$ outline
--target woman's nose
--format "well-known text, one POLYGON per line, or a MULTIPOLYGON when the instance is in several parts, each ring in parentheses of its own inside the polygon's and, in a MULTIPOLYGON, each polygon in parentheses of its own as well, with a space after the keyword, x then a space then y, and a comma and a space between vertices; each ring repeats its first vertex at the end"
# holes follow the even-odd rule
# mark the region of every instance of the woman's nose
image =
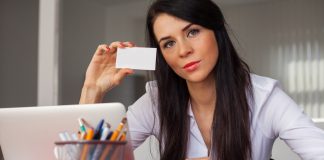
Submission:
POLYGON ((192 52, 193 54, 193 49, 189 42, 185 41, 181 42, 180 41, 180 46, 179 53, 180 57, 185 57, 191 54, 192 52))

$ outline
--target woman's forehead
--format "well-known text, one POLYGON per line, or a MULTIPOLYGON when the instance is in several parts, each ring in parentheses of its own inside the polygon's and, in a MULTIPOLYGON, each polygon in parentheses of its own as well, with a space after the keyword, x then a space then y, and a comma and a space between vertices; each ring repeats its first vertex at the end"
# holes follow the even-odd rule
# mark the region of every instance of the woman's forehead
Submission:
POLYGON ((164 13, 162 13, 157 16, 153 24, 153 27, 154 33, 157 39, 158 38, 164 36, 169 36, 174 33, 182 31, 183 28, 189 24, 191 23, 171 15, 164 13))

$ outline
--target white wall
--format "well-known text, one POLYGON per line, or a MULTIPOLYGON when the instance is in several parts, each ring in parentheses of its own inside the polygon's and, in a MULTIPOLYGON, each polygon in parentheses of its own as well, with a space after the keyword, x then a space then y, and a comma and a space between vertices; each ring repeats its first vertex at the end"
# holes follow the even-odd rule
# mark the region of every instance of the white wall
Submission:
MULTIPOLYGON (((37 43, 38 35, 37 37, 38 29, 38 0, 21 1, 19 0, 1 0, 0 3, 0 76, 0 108, 5 107, 13 107, 32 106, 37 104, 37 43)), ((3 158, 0 145, 0 160, 4 159, 3 158)))
MULTIPOLYGON (((124 12, 124 9, 119 9, 122 4, 116 2, 112 5, 108 3, 106 4, 97 1, 83 0, 71 0, 67 1, 62 1, 62 25, 60 63, 61 63, 60 68, 60 104, 69 104, 78 103, 86 69, 94 52, 99 44, 108 44, 114 41, 126 41, 126 40, 135 42, 139 41, 144 42, 141 38, 136 37, 138 34, 134 30, 137 26, 133 24, 134 20, 130 13, 134 13, 135 9, 131 7, 133 5, 140 6, 144 4, 131 3, 130 6, 129 12, 124 12)), ((139 74, 136 74, 125 79, 123 83, 109 92, 105 98, 105 102, 117 101, 121 102, 127 106, 133 103, 138 97, 144 93, 144 77, 139 74)), ((128 4, 124 7, 127 8, 128 4)))
POLYGON ((279 1, 266 1, 257 3, 253 3, 224 6, 223 8, 228 22, 239 42, 239 51, 255 73, 262 75, 269 76, 280 81, 284 89, 301 107, 305 108, 306 113, 315 118, 324 117, 324 23, 324 0, 281 0, 279 1))
MULTIPOLYGON (((141 0, 137 1, 132 1, 125 3, 121 3, 114 5, 107 5, 108 9, 106 11, 106 15, 107 19, 106 24, 107 28, 105 36, 108 43, 115 41, 130 41, 134 43, 138 46, 146 46, 145 39, 145 23, 146 13, 150 4, 150 0, 141 0)), ((146 72, 142 71, 135 71, 139 75, 146 75, 146 72)))
POLYGON ((15 107, 36 105, 37 101, 37 65, 38 19, 38 0, 21 1, 19 0, 1 0, 0 3, 0 89, 0 107, 15 107))
POLYGON ((75 104, 79 102, 80 95, 86 69, 97 46, 99 44, 104 42, 105 23, 104 12, 106 8, 90 1, 86 0, 67 0, 69 1, 62 0, 61 17, 61 31, 60 54, 60 59, 59 57, 60 64, 59 69, 60 73, 59 86, 60 84, 59 93, 59 104, 75 104))

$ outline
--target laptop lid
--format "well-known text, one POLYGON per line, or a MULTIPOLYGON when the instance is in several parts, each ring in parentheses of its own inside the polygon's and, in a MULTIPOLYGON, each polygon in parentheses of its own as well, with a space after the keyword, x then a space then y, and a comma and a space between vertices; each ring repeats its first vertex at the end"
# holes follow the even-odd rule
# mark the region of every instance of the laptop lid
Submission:
POLYGON ((59 133, 65 131, 69 133, 76 133, 79 129, 78 118, 84 118, 87 122, 95 127, 99 121, 103 118, 110 123, 113 129, 115 129, 126 114, 125 107, 120 103, 105 103, 101 104, 71 105, 36 107, 12 108, 6 108, 0 109, 0 143, 4 158, 7 160, 16 160, 20 159, 29 160, 48 160, 55 159, 54 152, 54 142, 59 140, 59 133))

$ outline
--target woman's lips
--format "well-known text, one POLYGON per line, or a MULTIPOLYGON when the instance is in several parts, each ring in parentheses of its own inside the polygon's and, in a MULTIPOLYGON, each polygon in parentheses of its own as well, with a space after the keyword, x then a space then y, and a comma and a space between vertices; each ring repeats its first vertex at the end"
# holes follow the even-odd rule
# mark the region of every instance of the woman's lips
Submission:
POLYGON ((193 71, 198 68, 199 64, 200 61, 192 61, 194 62, 190 62, 186 64, 183 68, 184 69, 187 71, 193 71))

